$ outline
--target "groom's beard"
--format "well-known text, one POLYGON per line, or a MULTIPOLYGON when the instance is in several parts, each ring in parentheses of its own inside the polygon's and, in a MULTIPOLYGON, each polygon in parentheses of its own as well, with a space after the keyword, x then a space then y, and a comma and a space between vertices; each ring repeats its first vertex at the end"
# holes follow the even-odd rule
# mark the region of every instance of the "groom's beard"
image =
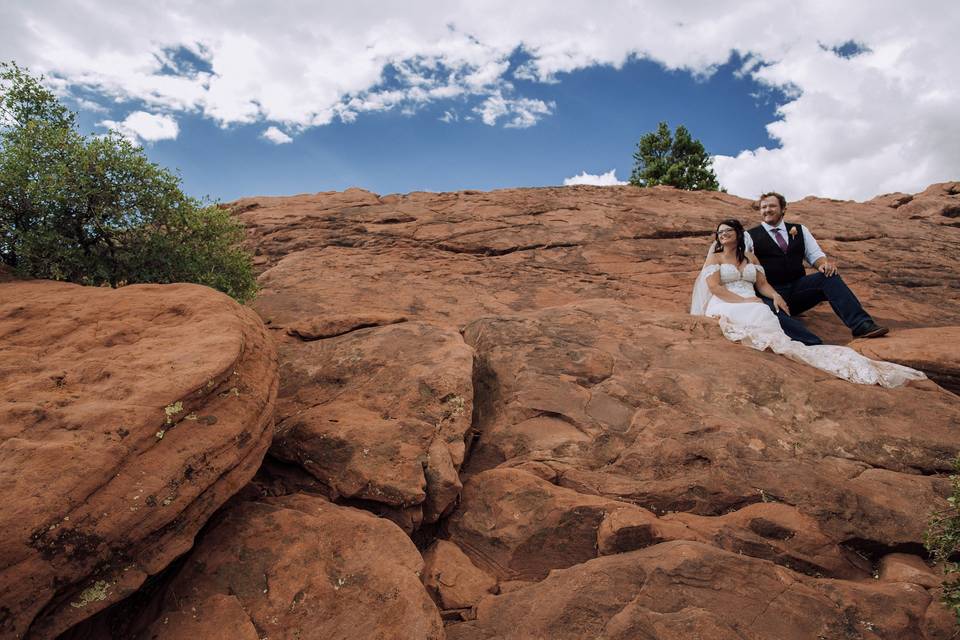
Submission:
POLYGON ((773 218, 769 219, 765 216, 762 217, 762 221, 771 226, 777 226, 782 220, 784 216, 784 212, 781 212, 773 218))

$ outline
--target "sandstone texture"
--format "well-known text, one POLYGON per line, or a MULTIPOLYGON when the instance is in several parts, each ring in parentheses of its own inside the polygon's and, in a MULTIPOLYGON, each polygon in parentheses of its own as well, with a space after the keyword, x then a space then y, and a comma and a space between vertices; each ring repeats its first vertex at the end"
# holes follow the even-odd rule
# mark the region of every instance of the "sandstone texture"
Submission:
MULTIPOLYGON (((275 494, 307 488, 393 518, 428 550, 425 582, 443 612, 450 638, 817 638, 946 638, 952 623, 929 573, 902 570, 897 554, 921 553, 927 515, 949 495, 947 476, 960 444, 960 399, 954 394, 960 357, 953 338, 960 326, 960 286, 954 264, 959 242, 960 184, 948 182, 915 195, 891 194, 863 203, 808 198, 788 205, 788 219, 808 225, 876 320, 893 328, 888 338, 852 343, 865 354, 923 369, 931 380, 892 390, 857 386, 769 353, 758 353, 724 340, 713 320, 687 316, 690 290, 717 221, 734 216, 750 226, 759 218, 751 202, 725 194, 652 189, 580 187, 380 196, 358 189, 285 198, 251 198, 235 203, 262 270, 262 292, 254 305, 280 345, 281 380, 277 438, 259 486, 275 494), (454 418, 443 400, 463 397, 464 413, 454 418)), ((803 319, 830 343, 847 344, 852 336, 823 304, 803 319)))
POLYGON ((421 322, 406 322, 354 331, 328 339, 305 342, 288 338, 281 341, 282 381, 277 413, 277 430, 271 454, 282 460, 298 464, 327 487, 328 497, 368 500, 410 532, 424 521, 434 522, 451 507, 461 488, 458 470, 465 458, 465 442, 471 423, 473 388, 473 351, 455 330, 421 322))
POLYGON ((946 327, 906 329, 894 334, 883 340, 857 340, 850 345, 868 358, 881 360, 895 360, 900 363, 923 371, 934 381, 955 393, 960 393, 960 327, 946 327))
POLYGON ((924 617, 932 598, 923 588, 912 584, 868 584, 813 578, 774 565, 693 542, 669 542, 646 549, 593 560, 553 573, 540 583, 500 596, 488 596, 478 606, 477 619, 450 627, 447 638, 455 640, 551 638, 562 639, 599 638, 604 640, 709 638, 713 640, 848 638, 868 639, 942 637, 935 622, 924 617))
MULTIPOLYGON (((94 404, 55 405, 63 392, 52 364, 16 381, 13 425, 47 424, 31 410, 74 411, 55 424, 78 425, 32 443, 43 452, 65 446, 119 426, 131 432, 106 453, 58 455, 80 470, 52 478, 20 472, 21 491, 69 496, 20 527, 24 560, 38 563, 17 576, 49 576, 4 597, 42 603, 0 619, 30 636, 48 637, 122 597, 184 553, 136 594, 79 625, 64 638, 445 638, 766 639, 947 639, 956 631, 952 614, 939 603, 940 576, 924 556, 923 537, 929 513, 947 505, 953 460, 960 449, 958 223, 960 183, 945 183, 916 194, 887 194, 863 203, 810 198, 788 204, 787 219, 808 225, 876 320, 892 328, 885 339, 855 341, 824 304, 803 317, 826 341, 922 369, 930 379, 895 389, 858 386, 782 357, 728 342, 713 319, 688 316, 690 290, 718 221, 735 216, 751 227, 759 217, 749 201, 726 194, 625 187, 578 187, 380 196, 360 189, 280 198, 248 198, 233 204, 256 254, 262 291, 252 306, 269 331, 231 304, 232 322, 182 303, 177 338, 146 352, 97 357, 130 370, 104 383, 71 352, 56 357, 80 370, 62 380, 99 385, 94 404), (165 488, 192 453, 153 463, 132 442, 160 450, 188 429, 228 428, 218 409, 182 404, 168 430, 163 409, 214 380, 210 401, 252 402, 255 392, 206 370, 244 372, 232 354, 258 349, 261 413, 250 410, 243 428, 272 432, 252 436, 220 474, 230 486, 188 516, 169 547, 115 541, 95 528, 100 554, 87 560, 85 537, 54 537, 66 524, 106 527, 97 487, 128 464, 165 488), (204 376, 159 374, 161 367, 204 368, 204 376), (135 429, 103 413, 144 415, 135 429), (120 390, 137 397, 136 409, 111 400, 120 390), (271 376, 280 378, 274 405, 271 376)), ((60 316, 2 298, 1 336, 31 335, 30 362, 42 362, 82 335, 128 349, 149 346, 110 326, 108 301, 78 329, 56 331, 60 316)), ((110 494, 132 540, 165 541, 171 526, 146 518, 130 478, 121 474, 110 494)), ((91 296, 159 295, 142 327, 163 327, 166 290, 200 296, 200 287, 83 290, 91 296)), ((157 513, 190 509, 181 487, 157 513)), ((67 285, 14 282, 0 286, 72 291, 67 285)))
POLYGON ((475 566, 456 544, 443 540, 437 540, 424 554, 424 566, 423 579, 425 585, 438 602, 442 610, 465 609, 471 608, 485 595, 493 591, 497 584, 496 579, 475 566))
POLYGON ((7 491, 0 515, 0 637, 50 638, 129 594, 191 547, 195 534, 214 512, 254 475, 271 441, 277 384, 275 348, 257 316, 220 293, 196 285, 132 286, 114 290, 40 281, 0 284, 0 481, 7 491))
POLYGON ((172 640, 211 637, 228 638, 227 629, 257 629, 253 638, 346 640, 356 638, 413 638, 434 640, 445 637, 439 615, 419 579, 424 561, 409 538, 393 523, 361 510, 338 506, 317 495, 295 494, 259 501, 246 501, 226 511, 204 536, 168 589, 157 619, 140 638, 172 640), (223 635, 197 635, 209 619, 220 620, 223 635))

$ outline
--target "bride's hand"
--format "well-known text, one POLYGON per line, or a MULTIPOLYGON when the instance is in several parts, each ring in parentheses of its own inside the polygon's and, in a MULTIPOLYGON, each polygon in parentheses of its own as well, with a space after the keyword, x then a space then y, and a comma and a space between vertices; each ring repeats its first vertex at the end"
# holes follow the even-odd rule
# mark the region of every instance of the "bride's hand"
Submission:
POLYGON ((791 315, 790 310, 786 302, 781 296, 778 295, 773 298, 773 302, 775 307, 781 310, 788 315, 791 315))

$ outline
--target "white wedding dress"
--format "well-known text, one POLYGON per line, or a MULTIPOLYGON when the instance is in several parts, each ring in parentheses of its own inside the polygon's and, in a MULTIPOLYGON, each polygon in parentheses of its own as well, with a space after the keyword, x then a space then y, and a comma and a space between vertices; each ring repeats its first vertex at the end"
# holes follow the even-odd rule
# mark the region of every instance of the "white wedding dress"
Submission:
POLYGON ((721 329, 725 337, 761 351, 767 349, 796 361, 804 363, 854 383, 892 387, 901 386, 909 381, 925 379, 924 373, 894 363, 870 360, 850 347, 828 345, 809 346, 791 339, 784 333, 777 318, 764 302, 748 303, 729 303, 711 295, 705 281, 713 273, 720 271, 720 281, 727 290, 741 297, 756 298, 755 285, 757 272, 764 272, 762 267, 749 263, 741 270, 730 264, 713 264, 705 265, 695 285, 691 313, 718 318, 721 329))

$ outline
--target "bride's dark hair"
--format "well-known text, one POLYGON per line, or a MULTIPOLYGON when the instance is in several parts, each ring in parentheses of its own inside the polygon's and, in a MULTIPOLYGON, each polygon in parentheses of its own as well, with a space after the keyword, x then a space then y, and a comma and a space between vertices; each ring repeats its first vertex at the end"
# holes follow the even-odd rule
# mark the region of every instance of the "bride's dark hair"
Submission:
MULTIPOLYGON (((745 250, 744 229, 741 223, 735 219, 727 219, 720 222, 717 226, 717 231, 721 225, 725 225, 734 229, 737 237, 736 257, 738 265, 745 261, 745 250)), ((716 230, 715 232, 715 241, 714 252, 719 252, 723 250, 716 230)))

